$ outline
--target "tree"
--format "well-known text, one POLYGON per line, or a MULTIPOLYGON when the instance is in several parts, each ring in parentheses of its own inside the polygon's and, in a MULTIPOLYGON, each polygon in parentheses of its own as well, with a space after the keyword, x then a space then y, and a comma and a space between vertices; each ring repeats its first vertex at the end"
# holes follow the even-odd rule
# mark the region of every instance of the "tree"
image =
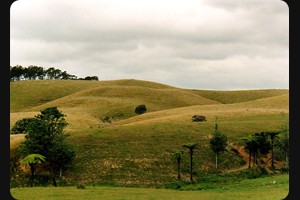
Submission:
MULTIPOLYGON (((51 67, 47 69, 46 70, 42 67, 31 65, 27 67, 23 68, 22 66, 18 65, 17 65, 13 67, 10 66, 10 75, 11 81, 18 81, 22 79, 22 78, 32 80, 36 80, 37 78, 41 80, 46 79, 44 78, 51 79, 61 79, 66 80, 73 79, 77 79, 76 75, 71 75, 64 71, 63 72, 59 69, 55 69, 54 67, 51 67)), ((98 76, 92 76, 87 78, 90 80, 98 80, 98 76)))
POLYGON ((215 125, 215 129, 212 135, 214 136, 210 139, 210 146, 213 151, 215 154, 216 166, 216 170, 218 167, 218 158, 219 154, 225 151, 226 151, 226 147, 228 146, 227 141, 228 141, 228 137, 224 134, 223 134, 218 130, 218 126, 216 121, 215 125))
POLYGON ((257 142, 257 150, 256 159, 256 163, 257 165, 257 161, 258 157, 260 155, 267 156, 267 155, 271 149, 271 145, 268 139, 268 137, 266 133, 264 132, 259 132, 261 133, 256 133, 254 134, 254 138, 257 142), (260 154, 258 155, 258 152, 260 154))
POLYGON ((192 176, 193 170, 193 152, 197 145, 197 143, 186 143, 188 144, 183 144, 182 147, 187 148, 189 149, 190 159, 190 181, 193 181, 193 174, 192 176))
POLYGON ((21 163, 25 165, 30 166, 31 174, 31 187, 33 184, 34 174, 36 170, 36 165, 41 163, 45 161, 46 157, 42 155, 38 154, 30 154, 28 155, 20 161, 21 163))
POLYGON ((93 80, 98 81, 99 80, 97 76, 87 76, 82 80, 93 80))
POLYGON ((195 122, 199 122, 206 121, 206 117, 202 115, 196 115, 192 116, 192 121, 195 122))
POLYGON ((173 157, 176 161, 177 163, 177 171, 178 175, 177 178, 178 176, 178 181, 182 180, 181 179, 180 170, 181 158, 182 160, 183 151, 177 150, 179 151, 174 152, 173 157))
POLYGON ((61 141, 63 142, 58 142, 54 143, 57 144, 51 148, 49 151, 50 158, 48 159, 52 160, 51 166, 52 174, 55 174, 55 172, 59 173, 59 177, 61 177, 63 173, 63 169, 64 170, 69 167, 73 160, 75 156, 75 152, 73 148, 70 144, 65 141, 61 141))
POLYGON ((54 77, 54 79, 60 79, 62 74, 62 71, 59 69, 54 69, 53 73, 54 77))
POLYGON ((54 79, 55 77, 55 68, 53 67, 51 67, 46 70, 46 74, 48 79, 54 79))
POLYGON ((267 141, 267 136, 264 131, 260 133, 256 133, 250 136, 245 137, 241 138, 245 143, 245 149, 248 150, 249 154, 249 169, 250 167, 251 159, 251 155, 252 155, 254 159, 254 163, 252 164, 258 164, 258 162, 257 162, 259 154, 262 155, 267 155, 269 152, 271 148, 271 146, 268 140, 267 141))
POLYGON ((257 143, 255 139, 252 135, 245 137, 241 138, 241 140, 245 142, 245 147, 244 147, 249 153, 249 163, 248 167, 250 170, 251 166, 251 162, 252 154, 254 158, 255 153, 256 155, 257 148, 257 144, 255 143, 257 143))
POLYGON ((41 114, 35 116, 33 122, 30 123, 26 129, 25 140, 21 143, 20 147, 20 151, 21 155, 38 154, 44 155, 47 159, 53 182, 53 185, 56 186, 55 174, 64 167, 65 167, 72 162, 75 156, 75 152, 72 147, 72 146, 67 143, 66 138, 69 136, 64 132, 64 128, 69 124, 65 120, 65 115, 55 107, 50 107, 41 111, 41 114))
POLYGON ((135 109, 135 113, 140 115, 141 114, 145 113, 147 110, 146 105, 144 104, 140 104, 142 105, 138 105, 135 109))
POLYGON ((61 74, 61 77, 59 77, 63 80, 67 80, 71 78, 69 77, 72 76, 65 71, 64 70, 61 74))
POLYGON ((13 67, 11 67, 10 73, 11 81, 15 81, 15 80, 19 81, 24 74, 24 69, 21 65, 17 65, 13 67))
POLYGON ((45 74, 45 72, 43 68, 44 67, 40 67, 31 65, 24 69, 25 74, 24 76, 30 80, 34 80, 38 77, 39 79, 43 79, 45 74))
POLYGON ((283 135, 280 139, 281 148, 285 153, 285 167, 288 168, 289 166, 289 121, 287 121, 282 125, 280 126, 279 131, 279 132, 283 134, 283 135))
POLYGON ((34 118, 24 118, 19 120, 15 123, 15 124, 13 128, 11 130, 11 134, 19 134, 24 133, 29 124, 35 120, 34 118))
POLYGON ((278 131, 270 131, 265 133, 270 137, 271 141, 271 145, 272 159, 272 163, 271 165, 274 169, 274 141, 278 136, 280 132, 278 131))

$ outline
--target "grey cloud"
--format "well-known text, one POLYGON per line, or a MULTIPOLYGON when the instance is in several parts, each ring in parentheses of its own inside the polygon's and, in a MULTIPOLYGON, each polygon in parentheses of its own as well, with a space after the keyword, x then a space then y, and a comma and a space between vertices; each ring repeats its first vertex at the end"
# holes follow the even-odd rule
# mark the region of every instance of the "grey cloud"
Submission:
POLYGON ((139 5, 130 7, 124 3, 114 4, 110 1, 99 0, 93 1, 59 1, 41 0, 30 5, 23 5, 22 10, 17 6, 12 9, 11 24, 11 63, 25 65, 29 64, 59 67, 73 74, 80 76, 95 74, 105 79, 130 78, 137 78, 158 81, 176 86, 217 88, 272 87, 288 87, 288 13, 286 7, 282 4, 271 1, 202 0, 202 5, 196 1, 186 2, 186 8, 170 7, 160 4, 139 5), (277 80, 279 75, 285 76, 281 80, 277 80), (268 70, 261 72, 261 68, 268 70), (252 78, 258 80, 253 82, 252 78))
POLYGON ((201 0, 207 5, 209 5, 215 8, 218 8, 227 10, 231 11, 248 10, 252 10, 262 11, 267 14, 275 14, 273 13, 280 14, 285 14, 285 10, 281 8, 284 6, 287 10, 288 8, 287 4, 284 1, 280 0, 262 0, 264 1, 258 0, 250 0, 252 1, 244 0, 238 0, 240 1, 232 0, 225 0, 227 1, 221 0, 201 0))

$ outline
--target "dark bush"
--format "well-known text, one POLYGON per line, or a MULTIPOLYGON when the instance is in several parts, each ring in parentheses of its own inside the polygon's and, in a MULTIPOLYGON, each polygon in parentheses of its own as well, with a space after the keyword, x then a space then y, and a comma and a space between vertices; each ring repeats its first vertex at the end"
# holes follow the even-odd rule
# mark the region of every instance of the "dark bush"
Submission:
POLYGON ((77 187, 77 189, 85 189, 85 185, 81 184, 78 184, 77 187))
POLYGON ((111 123, 110 117, 109 116, 105 116, 100 120, 105 123, 106 122, 111 123))
POLYGON ((192 121, 195 122, 199 122, 206 121, 206 117, 202 115, 195 115, 192 117, 192 121))
POLYGON ((286 173, 290 172, 289 171, 289 168, 287 167, 282 167, 281 170, 281 172, 286 173))
POLYGON ((135 113, 138 114, 142 114, 146 112, 147 110, 146 105, 142 104, 140 105, 138 105, 135 109, 135 113))

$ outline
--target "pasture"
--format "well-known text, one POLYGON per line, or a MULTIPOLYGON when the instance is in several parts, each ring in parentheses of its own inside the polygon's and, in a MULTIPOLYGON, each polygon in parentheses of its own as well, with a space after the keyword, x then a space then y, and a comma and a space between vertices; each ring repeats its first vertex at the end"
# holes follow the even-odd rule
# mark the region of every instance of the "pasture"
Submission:
MULTIPOLYGON (((40 187, 26 188, 25 174, 12 175, 12 186, 11 191, 14 196, 21 199, 41 199, 31 194, 43 194, 43 199, 81 199, 85 196, 91 199, 149 199, 211 199, 239 199, 243 196, 249 199, 277 199, 281 199, 288 194, 288 175, 281 175, 256 179, 246 179, 234 184, 228 183, 221 188, 217 187, 205 190, 185 191, 162 189, 165 185, 176 181, 176 164, 172 158, 173 152, 179 149, 184 150, 181 173, 183 181, 188 181, 189 175, 189 161, 188 152, 181 147, 184 143, 195 142, 199 144, 194 155, 194 176, 196 181, 200 181, 204 175, 242 169, 246 166, 245 159, 233 151, 233 145, 242 147, 241 137, 263 131, 276 130, 288 120, 289 106, 289 91, 280 89, 225 91, 216 91, 197 89, 184 89, 147 81, 138 80, 93 81, 75 80, 37 80, 15 82, 11 83, 10 125, 11 129, 17 120, 27 117, 33 117, 43 109, 54 105, 66 115, 66 120, 69 124, 65 131, 70 134, 69 139, 76 149, 75 165, 69 170, 63 172, 63 178, 58 181, 58 185, 64 187, 40 187), (230 145, 225 153, 220 155, 218 171, 214 170, 214 155, 209 146, 209 137, 214 128, 216 116, 220 131, 228 136, 230 145), (134 111, 135 107, 140 104, 145 104, 148 112, 138 116, 134 111), (197 114, 206 116, 207 122, 192 122, 191 117, 197 114), (80 190, 76 188, 76 184, 86 184, 86 189, 80 190), (272 178, 276 179, 276 184, 267 184, 272 182, 272 178), (103 121, 106 116, 110 121, 103 121)), ((15 157, 16 150, 25 135, 11 135, 11 158, 15 157)), ((43 169, 38 169, 39 174, 43 175, 43 169)))
POLYGON ((265 200, 280 200, 285 198, 288 194, 289 189, 288 182, 288 175, 278 175, 270 177, 253 179, 240 181, 233 184, 229 184, 216 188, 201 190, 185 191, 166 189, 140 188, 113 187, 97 186, 89 186, 84 189, 78 189, 75 187, 44 187, 22 188, 12 188, 11 191, 12 196, 21 200, 41 200, 45 199, 50 200, 98 200, 102 199, 111 200, 176 200, 210 200, 214 199, 223 200, 238 200, 242 199, 265 200))

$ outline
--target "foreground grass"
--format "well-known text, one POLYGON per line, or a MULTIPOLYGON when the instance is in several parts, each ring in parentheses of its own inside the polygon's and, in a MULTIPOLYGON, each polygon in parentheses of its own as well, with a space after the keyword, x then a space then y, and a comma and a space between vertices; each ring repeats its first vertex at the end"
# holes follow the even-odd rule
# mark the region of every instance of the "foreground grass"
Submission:
POLYGON ((11 193, 14 198, 22 200, 37 200, 50 199, 76 200, 83 199, 88 200, 90 199, 121 200, 151 200, 149 199, 170 200, 174 199, 187 200, 192 199, 211 200, 215 199, 222 200, 237 200, 244 199, 267 200, 278 200, 283 199, 288 195, 289 187, 289 176, 283 173, 282 175, 270 176, 262 178, 252 179, 246 179, 236 183, 229 184, 223 187, 204 190, 190 191, 183 191, 167 189, 155 189, 115 187, 92 186, 88 186, 84 189, 78 189, 75 187, 44 187, 22 188, 12 188, 11 193))

